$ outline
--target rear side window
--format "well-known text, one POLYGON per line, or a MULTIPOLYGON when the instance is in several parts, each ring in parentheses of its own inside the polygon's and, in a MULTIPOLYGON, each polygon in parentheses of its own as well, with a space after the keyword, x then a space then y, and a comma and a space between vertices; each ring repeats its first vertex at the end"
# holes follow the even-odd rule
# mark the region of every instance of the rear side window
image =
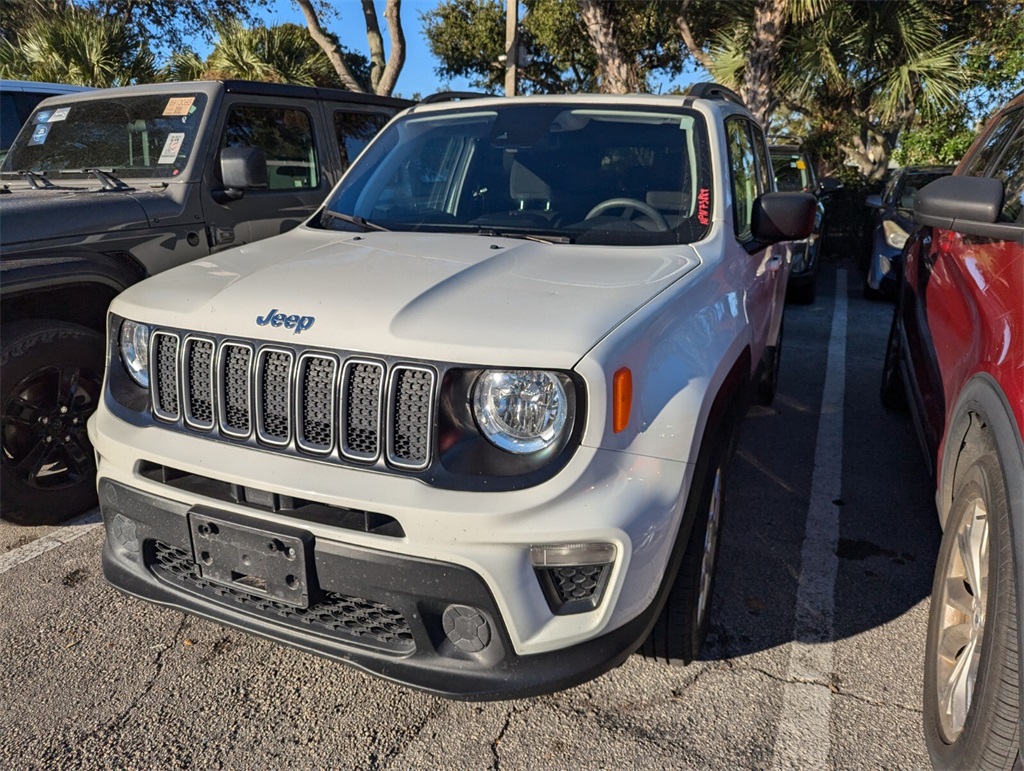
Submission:
POLYGON ((260 106, 234 106, 227 117, 221 147, 257 147, 263 150, 267 159, 269 189, 276 190, 317 187, 319 183, 317 160, 309 114, 301 110, 260 106))
POLYGON ((390 119, 389 115, 374 113, 352 112, 339 110, 334 113, 334 125, 338 142, 342 171, 347 170, 348 166, 355 160, 369 142, 390 119))

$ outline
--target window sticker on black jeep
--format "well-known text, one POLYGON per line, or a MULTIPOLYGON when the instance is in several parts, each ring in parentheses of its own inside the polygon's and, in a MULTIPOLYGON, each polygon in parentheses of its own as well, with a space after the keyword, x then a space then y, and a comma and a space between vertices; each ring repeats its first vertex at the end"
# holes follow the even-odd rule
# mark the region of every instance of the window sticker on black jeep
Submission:
POLYGON ((30 145, 41 145, 45 143, 50 130, 50 125, 41 123, 36 126, 28 143, 30 145))
POLYGON ((168 134, 162 150, 158 160, 158 164, 169 164, 174 162, 183 143, 185 138, 184 132, 173 132, 168 134))
POLYGON ((194 97, 173 97, 169 99, 162 116, 186 116, 191 112, 191 108, 194 101, 194 97))

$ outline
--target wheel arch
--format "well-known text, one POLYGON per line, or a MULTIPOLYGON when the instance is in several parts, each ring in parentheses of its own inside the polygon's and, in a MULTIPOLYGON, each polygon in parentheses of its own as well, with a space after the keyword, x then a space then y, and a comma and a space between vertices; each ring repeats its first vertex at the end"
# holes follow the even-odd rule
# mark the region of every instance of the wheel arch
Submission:
POLYGON ((0 281, 2 285, 2 320, 5 324, 17 321, 49 320, 73 323, 104 333, 107 308, 114 297, 129 286, 147 277, 147 271, 129 252, 110 254, 76 253, 45 257, 21 258, 5 258, 0 281))
MULTIPOLYGON (((1019 652, 1024 650, 1024 563, 1024 440, 1010 402, 1000 385, 990 373, 979 373, 970 379, 961 391, 949 418, 938 463, 936 486, 936 505, 940 523, 945 530, 951 513, 955 492, 972 465, 990 448, 996 451, 1006 493, 1014 579, 1016 585, 1017 643, 1019 652)), ((1024 737, 1024 711, 1019 710, 1017 716, 1019 735, 1024 737)), ((1024 667, 1018 667, 1018 686, 1024 694, 1024 667)))

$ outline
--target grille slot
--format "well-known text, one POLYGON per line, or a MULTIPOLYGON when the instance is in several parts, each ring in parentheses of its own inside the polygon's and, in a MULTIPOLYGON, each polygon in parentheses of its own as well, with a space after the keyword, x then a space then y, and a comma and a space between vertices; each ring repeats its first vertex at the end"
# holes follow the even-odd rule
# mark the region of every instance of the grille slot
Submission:
POLYGON ((343 381, 342 400, 342 410, 345 417, 342 429, 341 454, 354 460, 371 461, 376 460, 380 452, 380 416, 384 379, 384 368, 382 364, 370 361, 349 361, 346 365, 343 381))
POLYGON ((157 330, 151 338, 152 403, 155 416, 182 429, 207 433, 225 439, 257 443, 290 454, 316 455, 337 463, 385 466, 404 471, 418 471, 429 466, 432 454, 437 376, 433 369, 419 365, 345 356, 339 352, 315 351, 202 336, 186 332, 157 330))
POLYGON ((237 437, 248 437, 252 431, 251 368, 253 352, 249 346, 235 343, 225 343, 221 350, 219 406, 221 428, 226 434, 237 437))
POLYGON ((332 358, 308 353, 300 359, 299 370, 299 403, 296 422, 299 429, 298 443, 301 448, 312 452, 325 453, 330 452, 334 445, 335 407, 335 376, 337 369, 337 362, 332 358))
POLYGON ((209 340, 189 337, 184 343, 187 378, 183 392, 185 399, 185 419, 192 426, 203 429, 212 429, 214 425, 213 398, 214 369, 213 364, 213 343, 209 340))
POLYGON ((291 378, 293 354, 287 351, 272 349, 265 349, 260 352, 257 368, 258 391, 257 396, 258 411, 257 434, 261 441, 273 445, 287 445, 291 434, 291 417, 292 387, 291 378))
POLYGON ((152 397, 155 415, 163 420, 176 421, 180 416, 178 393, 179 367, 178 355, 179 341, 177 336, 169 333, 158 332, 153 334, 152 357, 153 355, 152 371, 156 374, 152 384, 152 397))
POLYGON ((424 368, 400 366, 393 369, 391 390, 388 459, 391 464, 403 468, 417 469, 426 467, 429 460, 429 430, 432 420, 434 373, 424 368))
POLYGON ((330 592, 323 593, 322 599, 306 609, 296 608, 256 595, 208 581, 201 577, 190 553, 158 541, 151 541, 147 543, 146 560, 150 569, 161 581, 180 587, 209 601, 281 624, 315 632, 331 637, 346 636, 354 643, 396 654, 411 654, 416 648, 410 626, 399 611, 381 602, 330 592))

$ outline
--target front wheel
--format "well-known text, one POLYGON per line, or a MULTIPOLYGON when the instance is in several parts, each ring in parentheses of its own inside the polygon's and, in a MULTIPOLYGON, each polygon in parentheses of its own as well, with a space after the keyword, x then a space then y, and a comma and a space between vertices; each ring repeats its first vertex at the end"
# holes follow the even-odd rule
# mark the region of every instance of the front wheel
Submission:
POLYGON ((56 524, 96 505, 94 453, 86 432, 86 422, 99 405, 104 363, 104 337, 91 329, 68 323, 43 321, 10 323, 4 330, 0 367, 2 371, 2 395, 0 402, 3 452, 0 467, 2 483, 2 519, 28 525, 56 524))
POLYGON ((684 514, 695 518, 675 580, 659 617, 640 651, 645 658, 673 665, 687 665, 696 659, 707 634, 716 572, 723 511, 728 442, 715 436, 703 477, 695 481, 684 514))
POLYGON ((1019 699, 1016 591, 1007 497, 1000 457, 983 430, 981 454, 965 472, 958 471, 953 504, 940 549, 932 592, 925 660, 924 697, 924 733, 934 767, 1012 769, 1019 752, 1019 699))

